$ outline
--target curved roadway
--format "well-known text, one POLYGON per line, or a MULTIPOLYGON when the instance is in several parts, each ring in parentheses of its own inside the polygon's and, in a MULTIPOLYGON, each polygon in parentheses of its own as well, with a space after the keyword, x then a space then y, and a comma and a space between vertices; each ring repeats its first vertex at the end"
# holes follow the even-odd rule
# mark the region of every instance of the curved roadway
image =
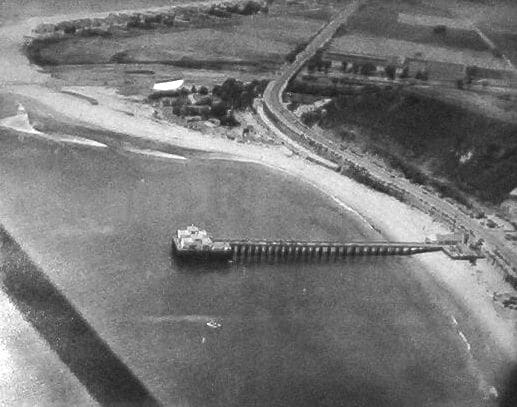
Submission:
MULTIPOLYGON (((410 196, 416 205, 428 212, 434 212, 455 228, 469 232, 476 239, 483 239, 485 243, 484 247, 488 254, 493 258, 509 273, 517 278, 517 250, 506 241, 502 233, 498 234, 482 226, 467 214, 448 202, 428 192, 417 185, 410 183, 407 179, 395 176, 385 169, 375 165, 367 159, 347 151, 341 151, 336 144, 316 134, 306 126, 282 104, 282 95, 290 81, 313 55, 330 41, 339 27, 346 22, 350 15, 354 13, 361 4, 361 0, 356 0, 345 7, 334 19, 324 26, 291 65, 287 66, 275 80, 271 81, 265 90, 263 100, 265 113, 269 116, 268 124, 276 127, 275 133, 283 135, 283 139, 301 151, 308 151, 296 140, 303 139, 311 139, 317 143, 326 147, 342 163, 353 164, 367 170, 372 177, 390 185, 395 189, 403 191, 410 196), (498 252, 499 256, 494 254, 498 252)), ((328 167, 328 160, 320 158, 319 163, 328 167)))

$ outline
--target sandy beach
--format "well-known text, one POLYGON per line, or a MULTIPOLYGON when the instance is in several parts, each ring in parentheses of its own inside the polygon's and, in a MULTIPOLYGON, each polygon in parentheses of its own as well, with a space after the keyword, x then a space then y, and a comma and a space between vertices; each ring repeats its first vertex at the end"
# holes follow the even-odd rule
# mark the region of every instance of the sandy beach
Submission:
MULTIPOLYGON (((50 79, 28 63, 18 48, 27 29, 39 20, 35 19, 22 25, 2 28, 0 44, 4 53, 4 63, 0 69, 4 91, 10 93, 14 99, 27 104, 29 112, 32 100, 55 118, 127 135, 130 143, 138 144, 138 140, 149 140, 181 147, 209 152, 211 158, 254 162, 294 176, 314 186, 345 208, 353 212, 379 232, 379 239, 388 239, 398 241, 423 241, 425 237, 434 233, 443 233, 450 230, 429 216, 393 198, 370 189, 350 179, 291 154, 284 147, 253 144, 241 144, 221 138, 212 138, 191 130, 152 118, 152 108, 145 104, 118 96, 113 90, 100 88, 75 88, 71 90, 96 99, 99 103, 95 106, 85 100, 58 91, 45 85, 50 79)), ((483 377, 476 364, 480 353, 487 353, 491 350, 502 360, 511 361, 517 358, 517 312, 505 309, 491 299, 494 292, 512 292, 511 287, 503 282, 501 274, 486 260, 479 260, 475 266, 465 262, 451 260, 442 253, 432 253, 419 256, 415 259, 421 266, 419 274, 415 277, 424 286, 429 279, 435 279, 444 290, 432 294, 438 304, 450 318, 450 325, 456 327, 459 337, 465 344, 465 348, 472 356, 473 374, 478 376, 480 386, 487 395, 493 383, 483 377), (458 305, 466 312, 462 315, 448 313, 451 304, 458 305)), ((160 155, 159 151, 153 152, 146 149, 143 153, 160 155)), ((36 132, 30 137, 39 137, 36 132)))
MULTIPOLYGON (((98 100, 99 104, 94 106, 84 100, 43 87, 23 85, 11 88, 12 94, 35 100, 46 106, 55 115, 62 115, 85 125, 125 134, 135 139, 142 139, 210 152, 213 159, 230 159, 258 163, 295 176, 311 184, 333 198, 340 204, 359 214, 385 238, 401 241, 423 241, 425 237, 434 233, 443 233, 449 231, 446 227, 438 223, 431 217, 393 198, 370 189, 348 178, 309 162, 298 156, 288 156, 284 147, 242 144, 220 138, 211 138, 197 132, 162 121, 151 119, 151 107, 118 96, 113 92, 97 89, 74 89, 98 100), (135 116, 129 116, 123 111, 131 111, 135 116)), ((494 291, 507 291, 511 288, 505 284, 497 271, 484 260, 473 266, 465 262, 451 261, 442 254, 429 254, 419 258, 428 273, 443 283, 478 320, 481 325, 485 326, 493 339, 510 358, 516 352, 516 317, 497 307, 490 297, 494 291)))

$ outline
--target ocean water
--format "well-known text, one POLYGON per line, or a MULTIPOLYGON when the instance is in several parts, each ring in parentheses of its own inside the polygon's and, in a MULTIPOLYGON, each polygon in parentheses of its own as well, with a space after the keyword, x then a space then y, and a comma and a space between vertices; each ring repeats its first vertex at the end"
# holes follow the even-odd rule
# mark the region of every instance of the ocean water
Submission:
MULTIPOLYGON (((85 146, 61 145, 0 131, 0 213, 9 232, 101 338, 164 406, 483 406, 476 381, 470 374, 465 348, 445 315, 434 305, 413 275, 419 263, 410 257, 350 258, 338 262, 292 263, 246 263, 198 266, 178 265, 171 256, 171 237, 177 228, 194 223, 220 237, 297 239, 356 240, 379 238, 360 219, 296 179, 256 165, 209 159, 189 153, 186 161, 85 146), (222 326, 216 330, 205 324, 215 318, 222 326)), ((63 331, 63 337, 70 340, 76 333, 63 331)))

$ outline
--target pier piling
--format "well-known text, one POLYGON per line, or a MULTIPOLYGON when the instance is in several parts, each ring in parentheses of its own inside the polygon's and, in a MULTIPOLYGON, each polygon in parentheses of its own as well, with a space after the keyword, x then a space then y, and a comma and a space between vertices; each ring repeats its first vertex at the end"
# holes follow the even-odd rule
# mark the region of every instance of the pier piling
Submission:
POLYGON ((234 259, 238 259, 254 261, 269 260, 267 261, 282 260, 303 260, 307 261, 311 259, 326 260, 342 258, 352 256, 364 256, 373 255, 377 256, 398 255, 407 255, 432 251, 438 251, 444 249, 441 245, 429 243, 401 243, 379 242, 351 242, 347 243, 331 242, 306 242, 284 241, 252 240, 220 240, 214 239, 215 242, 228 243, 232 248, 234 259))

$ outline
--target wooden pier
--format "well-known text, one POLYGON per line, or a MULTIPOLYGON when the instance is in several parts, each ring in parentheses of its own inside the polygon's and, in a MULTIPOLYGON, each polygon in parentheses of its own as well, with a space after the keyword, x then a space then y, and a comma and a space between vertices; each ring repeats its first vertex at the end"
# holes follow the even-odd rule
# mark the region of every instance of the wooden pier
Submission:
POLYGON ((390 242, 349 242, 345 243, 335 242, 313 241, 265 240, 238 240, 214 239, 214 242, 228 243, 231 246, 235 260, 278 260, 283 259, 287 260, 334 259, 352 256, 377 256, 400 255, 410 255, 443 250, 443 246, 439 244, 429 243, 401 242, 394 243, 390 242))

